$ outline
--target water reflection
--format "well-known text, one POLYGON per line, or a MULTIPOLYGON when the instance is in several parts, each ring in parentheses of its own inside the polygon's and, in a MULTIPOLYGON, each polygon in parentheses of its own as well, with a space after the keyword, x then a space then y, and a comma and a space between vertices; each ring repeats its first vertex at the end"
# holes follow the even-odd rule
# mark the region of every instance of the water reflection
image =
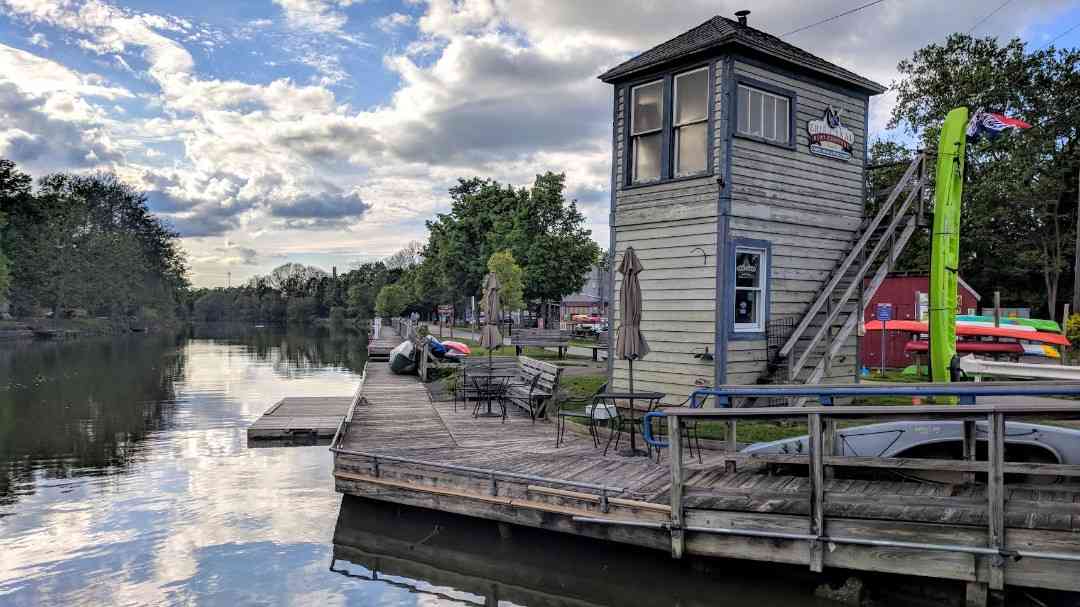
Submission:
POLYGON ((276 370, 286 377, 314 369, 335 368, 361 372, 366 358, 367 335, 351 329, 330 330, 326 328, 278 327, 260 327, 227 323, 192 325, 189 335, 197 339, 210 339, 225 343, 245 346, 258 361, 274 361, 276 370))
POLYGON ((128 465, 138 453, 138 443, 150 432, 165 430, 172 424, 174 408, 173 381, 184 373, 184 357, 174 336, 154 336, 65 342, 17 342, 0 348, 0 504, 8 504, 33 491, 33 476, 61 480, 76 475, 109 474, 128 465))

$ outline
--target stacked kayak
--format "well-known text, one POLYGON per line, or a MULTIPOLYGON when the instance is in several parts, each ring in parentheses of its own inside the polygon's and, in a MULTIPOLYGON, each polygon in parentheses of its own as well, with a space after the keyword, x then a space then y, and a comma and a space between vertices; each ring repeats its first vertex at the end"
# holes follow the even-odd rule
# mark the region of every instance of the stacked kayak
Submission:
MULTIPOLYGON (((1056 346, 1070 346, 1070 341, 1059 332, 1043 330, 1029 324, 1005 324, 995 327, 992 318, 987 322, 980 317, 960 316, 956 322, 957 352, 1037 356, 1049 358, 1061 358, 1060 352, 1056 346)), ((893 320, 889 321, 869 321, 864 324, 867 331, 896 331, 917 334, 929 334, 929 322, 909 320, 893 320)), ((905 352, 924 352, 929 350, 929 344, 924 340, 914 339, 905 344, 905 352)), ((1054 321, 1039 321, 1043 323, 1051 323, 1054 321)), ((1042 327, 1051 328, 1046 324, 1041 324, 1042 327)), ((1011 319, 1016 320, 1038 320, 1034 319, 1011 319)))
POLYGON ((396 374, 411 374, 416 372, 417 366, 415 359, 413 343, 407 339, 389 352, 389 366, 391 371, 396 374))

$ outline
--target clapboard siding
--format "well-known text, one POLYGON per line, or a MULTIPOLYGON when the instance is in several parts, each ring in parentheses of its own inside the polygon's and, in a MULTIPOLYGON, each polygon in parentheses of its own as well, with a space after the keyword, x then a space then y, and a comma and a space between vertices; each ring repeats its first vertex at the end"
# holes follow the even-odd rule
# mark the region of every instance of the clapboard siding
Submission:
MULTIPOLYGON (((857 93, 846 94, 831 87, 816 85, 806 78, 797 78, 741 60, 735 60, 735 75, 795 92, 795 149, 790 149, 738 137, 733 140, 731 180, 733 188, 732 201, 731 237, 770 241, 772 248, 770 287, 770 317, 801 316, 813 301, 859 233, 863 220, 863 166, 865 97, 857 93), (829 104, 841 112, 841 118, 854 135, 852 159, 846 162, 816 156, 809 153, 808 121, 820 119, 829 104)), ((768 353, 765 339, 731 343, 743 352, 749 347, 758 354, 749 359, 730 360, 735 350, 729 346, 728 382, 735 383, 758 377, 766 370, 768 353)), ((837 359, 828 377, 839 380, 850 379, 854 372, 853 355, 843 360, 837 359)), ((853 349, 855 340, 853 336, 849 341, 853 349)))

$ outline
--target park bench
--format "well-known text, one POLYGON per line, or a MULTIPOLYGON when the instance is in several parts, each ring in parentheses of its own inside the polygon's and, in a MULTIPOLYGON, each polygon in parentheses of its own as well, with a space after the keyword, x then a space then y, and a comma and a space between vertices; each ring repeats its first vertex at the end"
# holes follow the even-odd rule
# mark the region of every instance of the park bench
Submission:
POLYGON ((563 358, 572 336, 572 332, 558 329, 520 329, 511 336, 511 344, 515 346, 517 354, 520 358, 524 346, 545 347, 553 347, 558 348, 559 358, 563 358))
POLYGON ((554 398, 558 391, 562 369, 556 365, 525 356, 521 356, 517 358, 518 380, 507 391, 506 398, 514 404, 526 410, 534 421, 538 417, 544 417, 548 403, 554 398))

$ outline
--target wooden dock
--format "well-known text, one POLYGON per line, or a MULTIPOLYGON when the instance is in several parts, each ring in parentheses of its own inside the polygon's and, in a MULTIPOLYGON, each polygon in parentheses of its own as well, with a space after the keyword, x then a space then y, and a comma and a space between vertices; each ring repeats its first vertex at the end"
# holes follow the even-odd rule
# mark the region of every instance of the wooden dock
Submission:
MULTIPOLYGON (((678 500, 673 495, 668 453, 661 464, 642 458, 604 457, 586 436, 574 435, 556 449, 554 426, 514 410, 505 424, 496 418, 476 418, 451 402, 432 402, 416 377, 392 375, 384 364, 369 365, 355 403, 334 442, 336 490, 348 494, 670 551, 680 557, 717 556, 811 566, 813 570, 839 568, 951 579, 967 583, 970 604, 979 604, 988 587, 1001 589, 1005 584, 1080 591, 1080 487, 1074 484, 1005 484, 1003 514, 988 512, 987 485, 831 477, 815 482, 802 473, 769 474, 743 456, 736 471, 725 453, 707 451, 703 462, 683 460, 678 500), (993 547, 987 531, 995 516, 1002 516, 1006 541, 993 547), (1013 549, 1065 556, 1018 559, 1013 549), (813 538, 836 538, 820 551, 813 549, 813 538), (672 503, 680 503, 679 518, 673 517, 672 503), (814 535, 812 525, 824 521, 822 529, 814 535)), ((986 469, 986 462, 955 462, 966 470, 986 469)))
POLYGON ((329 444, 353 402, 354 396, 343 397, 293 397, 282 399, 265 412, 247 431, 248 442, 249 446, 279 446, 291 444, 329 444))
POLYGON ((389 323, 384 323, 379 330, 379 338, 376 339, 373 333, 368 345, 368 360, 373 361, 387 361, 391 350, 401 344, 404 338, 398 332, 393 325, 389 323))

